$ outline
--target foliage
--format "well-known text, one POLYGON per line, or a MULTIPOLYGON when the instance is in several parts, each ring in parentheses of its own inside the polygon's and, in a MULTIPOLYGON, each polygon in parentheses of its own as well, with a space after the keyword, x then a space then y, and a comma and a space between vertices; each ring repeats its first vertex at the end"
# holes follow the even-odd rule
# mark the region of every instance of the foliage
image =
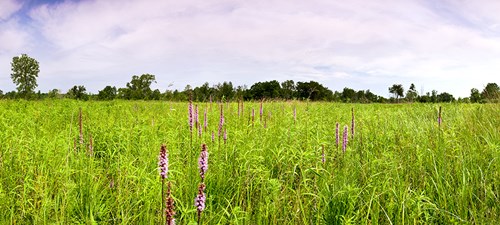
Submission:
POLYGON ((106 86, 104 89, 99 91, 97 97, 98 100, 111 100, 115 99, 117 95, 117 91, 116 87, 106 86))
POLYGON ((399 97, 404 97, 404 89, 402 84, 393 84, 393 86, 391 87, 389 87, 389 92, 393 94, 396 98, 399 103, 399 97))
POLYGON ((415 85, 412 83, 406 94, 406 99, 407 97, 408 101, 412 102, 418 98, 418 95, 415 85))
POLYGON ((481 96, 478 89, 474 88, 472 88, 471 91, 470 98, 471 102, 476 103, 481 101, 481 96))
POLYGON ((265 99, 274 99, 279 97, 280 95, 281 89, 280 84, 278 81, 274 80, 273 81, 259 82, 256 83, 252 85, 249 91, 250 93, 251 98, 256 100, 265 99))
POLYGON ((500 87, 495 83, 488 83, 481 93, 481 97, 484 99, 491 100, 496 100, 500 99, 500 87))
POLYGON ((67 93, 67 97, 70 98, 80 100, 88 100, 89 96, 86 93, 86 88, 82 85, 76 85, 69 89, 67 93))
POLYGON ((14 83, 17 87, 18 95, 24 98, 28 98, 34 93, 34 89, 38 86, 36 80, 40 71, 38 61, 30 57, 26 54, 22 54, 21 56, 14 56, 11 65, 12 74, 11 72, 11 77, 14 83))
POLYGON ((124 99, 136 99, 134 100, 142 99, 146 99, 146 100, 151 98, 152 91, 150 87, 153 82, 157 83, 156 82, 155 79, 155 75, 147 74, 142 74, 140 77, 136 75, 132 76, 132 80, 126 84, 127 88, 122 90, 122 95, 124 99))
POLYGON ((500 179, 500 142, 498 106, 494 104, 406 104, 394 105, 372 104, 348 104, 288 101, 263 102, 265 120, 250 120, 251 109, 259 109, 259 103, 244 102, 244 112, 238 117, 238 104, 198 104, 200 112, 207 110, 209 128, 200 135, 191 136, 186 117, 187 103, 128 101, 98 102, 63 99, 46 101, 3 101, 0 105, 0 218, 0 224, 161 224, 161 183, 157 168, 157 159, 161 144, 165 143, 169 152, 169 179, 172 183, 172 194, 175 199, 177 224, 193 224, 196 220, 194 201, 199 181, 197 163, 201 143, 207 143, 209 155, 209 170, 206 176, 206 206, 202 220, 203 224, 496 224, 500 219, 500 202, 498 194, 500 179), (351 124, 351 108, 355 111, 356 131, 354 138, 350 138, 345 155, 335 145, 335 123, 339 122, 342 126, 351 124), (217 129, 221 106, 225 114, 225 127, 228 133, 227 143, 211 140, 211 130, 217 129), (83 143, 79 142, 79 112, 82 108, 82 129, 83 143), (436 111, 442 106, 443 123, 438 127, 436 111), (325 149, 326 163, 321 162, 322 145, 325 149), (88 152, 92 137, 93 153, 88 152), (296 108, 296 120, 292 115, 296 108))
POLYGON ((321 100, 324 101, 328 101, 333 99, 333 92, 327 88, 317 82, 313 81, 308 81, 310 82, 297 82, 296 91, 297 89, 297 95, 299 99, 309 99, 315 101, 321 100))

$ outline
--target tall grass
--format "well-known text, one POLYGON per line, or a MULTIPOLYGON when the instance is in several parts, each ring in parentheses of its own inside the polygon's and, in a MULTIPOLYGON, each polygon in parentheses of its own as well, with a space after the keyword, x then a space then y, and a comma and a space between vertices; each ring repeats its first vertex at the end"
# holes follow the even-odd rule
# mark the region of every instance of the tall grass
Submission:
POLYGON ((197 223, 197 210, 193 202, 198 190, 199 179, 197 164, 198 146, 206 142, 210 153, 210 170, 205 179, 206 202, 201 224, 493 224, 500 220, 500 106, 496 104, 442 104, 441 125, 435 116, 440 106, 428 104, 369 105, 324 103, 278 102, 263 102, 263 109, 268 116, 261 120, 253 120, 252 113, 261 103, 244 102, 246 110, 238 110, 238 104, 198 103, 199 110, 207 113, 208 126, 201 136, 191 134, 187 114, 187 103, 155 102, 83 102, 60 100, 38 102, 16 101, 0 101, 0 224, 86 223, 113 224, 159 224, 162 220, 162 202, 157 167, 158 147, 165 142, 169 151, 169 175, 176 212, 175 217, 178 224, 197 223), (349 137, 345 155, 336 145, 336 122, 342 127, 351 125, 354 110, 356 118, 356 133, 349 137), (212 133, 217 132, 223 107, 224 125, 228 138, 225 144, 212 141, 212 133), (80 139, 79 122, 80 107, 81 111, 83 144, 73 142, 80 139), (92 139, 92 155, 87 154, 90 135, 92 139))

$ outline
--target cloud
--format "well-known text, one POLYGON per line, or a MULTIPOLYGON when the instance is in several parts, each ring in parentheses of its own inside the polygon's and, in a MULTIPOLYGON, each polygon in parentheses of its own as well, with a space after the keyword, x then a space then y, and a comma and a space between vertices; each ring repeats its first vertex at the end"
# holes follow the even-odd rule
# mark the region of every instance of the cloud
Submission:
POLYGON ((0 7, 0 21, 8 19, 9 17, 20 9, 21 9, 22 5, 20 4, 15 0, 2 0, 2 7, 0 7))
MULTIPOLYGON (((26 49, 38 58, 41 64, 40 88, 44 90, 55 88, 69 89, 72 85, 83 84, 93 93, 107 85, 124 86, 134 74, 151 73, 157 75, 157 87, 163 90, 174 81, 174 88, 183 89, 186 84, 197 86, 207 81, 213 83, 229 80, 237 84, 247 84, 267 80, 318 80, 333 89, 341 90, 344 86, 371 90, 382 95, 387 94, 387 87, 395 83, 403 83, 406 87, 412 82, 419 86, 450 92, 465 97, 473 86, 479 88, 487 82, 499 82, 495 72, 500 55, 500 16, 497 12, 500 4, 485 0, 481 3, 451 1, 367 1, 357 0, 346 2, 321 0, 309 1, 262 0, 252 1, 200 0, 180 1, 97 0, 93 1, 65 1, 60 3, 38 5, 29 11, 30 20, 22 24, 13 20, 1 23, 0 39, 12 44, 0 46, 0 61, 26 49), (443 81, 453 81, 455 86, 466 87, 460 90, 443 85, 443 81)), ((0 18, 6 14, 9 19, 18 8, 7 13, 0 12, 0 18)))

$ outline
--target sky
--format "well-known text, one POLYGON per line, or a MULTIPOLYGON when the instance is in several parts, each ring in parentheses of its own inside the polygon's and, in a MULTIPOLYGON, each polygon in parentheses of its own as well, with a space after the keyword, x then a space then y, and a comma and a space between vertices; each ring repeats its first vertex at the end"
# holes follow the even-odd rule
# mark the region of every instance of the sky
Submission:
POLYGON ((151 86, 162 91, 175 89, 182 90, 188 84, 195 87, 207 82, 212 85, 230 80, 235 86, 273 80, 316 81, 334 91, 341 91, 345 87, 368 90, 385 97, 389 97, 388 87, 394 84, 402 84, 406 91, 413 82, 419 93, 436 91, 450 93, 457 97, 469 97, 471 88, 482 90, 487 83, 500 83, 500 1, 490 0, 379 0, 375 1, 357 0, 344 1, 336 0, 182 0, 0 0, 0 90, 7 91, 16 90, 10 76, 12 58, 24 53, 37 60, 40 65, 37 90, 44 92, 57 88, 65 92, 75 85, 84 85, 90 93, 96 93, 108 85, 124 88, 133 75, 154 74, 157 82, 151 86))

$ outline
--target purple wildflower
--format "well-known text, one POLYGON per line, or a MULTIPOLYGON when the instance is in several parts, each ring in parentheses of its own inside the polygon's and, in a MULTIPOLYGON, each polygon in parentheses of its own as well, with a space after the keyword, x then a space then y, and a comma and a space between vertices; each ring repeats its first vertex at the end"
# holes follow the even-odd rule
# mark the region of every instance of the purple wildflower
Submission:
POLYGON ((208 153, 206 144, 202 144, 201 149, 202 147, 200 154, 198 162, 199 171, 202 182, 203 182, 205 178, 205 174, 208 168, 208 153))
POLYGON ((220 115, 220 121, 218 129, 218 135, 220 138, 222 130, 224 123, 224 118, 223 107, 221 104, 220 115))
POLYGON ((211 136, 212 142, 216 141, 215 140, 215 134, 213 130, 211 136))
POLYGON ((197 127, 198 130, 198 134, 200 138, 202 135, 202 130, 201 125, 202 124, 198 123, 198 129, 197 127))
POLYGON ((240 103, 238 100, 238 117, 240 117, 240 103))
POLYGON ((342 151, 345 153, 346 152, 346 148, 348 143, 348 127, 346 124, 344 127, 343 136, 342 151))
POLYGON ((163 144, 161 147, 159 157, 159 161, 158 163, 160 175, 160 176, 163 181, 166 177, 167 179, 168 167, 168 155, 167 150, 165 145, 163 144))
POLYGON ((207 130, 208 126, 207 110, 208 109, 205 109, 204 114, 204 126, 205 132, 207 130))
POLYGON ((263 112, 263 100, 261 100, 260 105, 260 120, 262 120, 263 112))
POLYGON ((340 123, 336 122, 335 136, 336 144, 337 149, 339 145, 339 124, 340 123))
POLYGON ((168 182, 167 185, 167 191, 165 203, 166 207, 165 211, 166 217, 166 224, 169 225, 175 225, 175 221, 174 217, 175 213, 174 208, 175 210, 174 201, 174 200, 171 195, 171 182, 168 182))
POLYGON ((224 129, 223 137, 224 143, 225 144, 227 140, 227 131, 228 130, 224 129))
POLYGON ((198 107, 199 106, 195 105, 194 116, 194 122, 197 124, 195 125, 199 124, 199 118, 198 114, 199 115, 198 107))
POLYGON ((442 109, 440 105, 439 109, 438 118, 438 125, 441 126, 442 120, 441 113, 441 109, 442 109))
POLYGON ((205 184, 203 183, 201 183, 198 188, 198 193, 196 197, 195 198, 195 207, 197 208, 198 220, 198 224, 199 224, 201 216, 202 211, 205 209, 206 197, 205 193, 204 192, 205 188, 205 184))
POLYGON ((188 105, 188 122, 190 131, 192 132, 193 124, 193 108, 191 98, 188 105))
POLYGON ((294 123, 296 120, 296 108, 294 105, 293 113, 294 123))

